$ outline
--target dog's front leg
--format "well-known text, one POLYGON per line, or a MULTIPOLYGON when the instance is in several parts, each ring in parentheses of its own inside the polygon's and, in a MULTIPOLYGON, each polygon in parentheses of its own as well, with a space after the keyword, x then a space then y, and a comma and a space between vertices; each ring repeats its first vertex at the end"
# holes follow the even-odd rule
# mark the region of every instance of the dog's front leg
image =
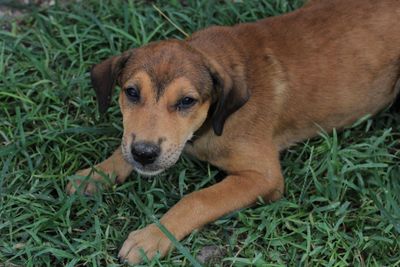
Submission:
MULTIPOLYGON (((181 240, 195 229, 199 228, 208 223, 213 221, 230 212, 250 205, 256 202, 258 197, 262 197, 267 201, 272 201, 280 198, 283 190, 283 180, 278 161, 277 165, 264 174, 254 171, 236 172, 235 174, 227 176, 222 182, 200 191, 194 192, 186 196, 167 212, 161 219, 161 223, 174 235, 177 240, 181 240)), ((166 254, 171 246, 171 242, 161 231, 156 225, 152 224, 145 228, 137 231, 132 232, 124 243, 119 253, 120 259, 133 263, 139 263, 141 260, 141 248, 145 253, 150 260, 158 251, 162 256, 166 254)))
POLYGON ((112 180, 114 176, 116 180, 111 182, 123 183, 130 173, 132 172, 133 168, 130 164, 125 161, 123 157, 121 147, 119 147, 110 157, 92 168, 88 168, 80 171, 78 171, 76 175, 84 177, 88 177, 88 179, 77 179, 70 181, 67 185, 66 190, 68 194, 74 194, 77 190, 82 193, 89 195, 93 194, 97 189, 99 184, 106 185, 108 181, 105 181, 104 176, 108 176, 112 180))

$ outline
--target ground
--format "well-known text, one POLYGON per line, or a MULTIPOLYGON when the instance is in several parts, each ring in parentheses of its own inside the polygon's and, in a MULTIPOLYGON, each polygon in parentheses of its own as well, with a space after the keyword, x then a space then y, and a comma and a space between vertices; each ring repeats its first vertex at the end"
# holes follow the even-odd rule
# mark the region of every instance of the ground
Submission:
MULTIPOLYGON (((152 41, 170 38, 180 38, 210 24, 229 25, 288 12, 301 6, 300 0, 224 1, 193 0, 189 1, 97 1, 91 0, 33 6, 23 10, 16 17, 3 19, 0 34, 0 266, 121 266, 116 256, 121 245, 129 232, 155 221, 185 194, 212 184, 221 179, 222 173, 207 164, 183 157, 174 168, 150 180, 133 173, 128 182, 92 197, 67 196, 63 188, 76 171, 102 161, 119 145, 121 133, 121 116, 114 97, 114 105, 104 119, 98 116, 94 95, 90 85, 88 71, 92 64, 130 48, 140 46, 152 41)), ((260 202, 256 206, 233 213, 193 233, 181 242, 182 246, 161 260, 157 258, 145 264, 153 266, 174 266, 201 263, 217 266, 400 266, 400 115, 385 110, 377 117, 367 118, 339 133, 325 134, 297 145, 282 154, 282 166, 287 183, 283 200, 267 205, 260 202)))

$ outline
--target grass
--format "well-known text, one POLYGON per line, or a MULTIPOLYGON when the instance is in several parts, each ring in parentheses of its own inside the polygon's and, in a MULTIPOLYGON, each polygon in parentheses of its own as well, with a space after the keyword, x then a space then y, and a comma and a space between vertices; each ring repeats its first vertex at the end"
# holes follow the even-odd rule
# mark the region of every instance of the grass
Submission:
MULTIPOLYGON (((113 106, 105 119, 98 118, 94 94, 89 83, 88 70, 92 64, 130 48, 143 45, 151 41, 169 38, 180 38, 210 24, 229 25, 287 12, 301 6, 300 1, 276 0, 225 2, 201 0, 190 1, 183 7, 178 0, 155 2, 155 5, 129 1, 96 1, 92 0, 60 4, 44 9, 31 8, 26 16, 19 21, 2 21, 3 27, 0 33, 0 266, 120 266, 116 257, 119 248, 130 231, 143 227, 164 213, 185 194, 221 180, 221 172, 206 164, 183 157, 175 167, 152 179, 145 179, 133 173, 128 182, 92 197, 68 196, 63 192, 67 181, 76 171, 105 159, 119 145, 121 133, 121 117, 117 105, 113 106)), ((187 237, 181 243, 195 258, 204 252, 204 247, 219 252, 207 260, 206 265, 225 266, 400 266, 400 116, 389 112, 384 112, 377 117, 369 118, 342 132, 322 136, 295 146, 282 154, 282 163, 286 184, 285 196, 282 200, 270 205, 259 204, 224 217, 187 237)), ((157 258, 145 264, 152 266, 190 265, 189 258, 176 249, 163 260, 157 258)))

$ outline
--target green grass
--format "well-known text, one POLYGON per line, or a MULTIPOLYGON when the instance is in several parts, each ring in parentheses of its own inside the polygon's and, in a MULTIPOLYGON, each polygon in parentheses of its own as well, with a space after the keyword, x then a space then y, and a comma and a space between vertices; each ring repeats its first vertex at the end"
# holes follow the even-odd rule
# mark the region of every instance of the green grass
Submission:
MULTIPOLYGON (((82 1, 65 5, 58 5, 42 10, 33 9, 20 21, 3 21, 0 38, 0 266, 119 266, 116 254, 129 232, 146 225, 162 215, 185 194, 214 183, 221 179, 219 171, 203 163, 182 158, 175 167, 150 180, 133 173, 128 182, 92 197, 67 196, 64 191, 68 178, 78 170, 102 161, 119 145, 121 133, 121 115, 115 103, 105 119, 99 119, 88 73, 90 66, 109 56, 152 41, 170 38, 184 38, 184 32, 191 33, 210 24, 229 25, 287 12, 301 6, 300 1, 279 0, 245 1, 238 3, 201 0, 189 1, 187 6, 182 6, 175 0, 158 2, 155 7, 150 4, 128 3, 124 1, 82 1)), ((227 266, 373 266, 400 266, 400 116, 385 111, 379 117, 370 118, 342 132, 323 136, 295 146, 282 154, 282 163, 286 184, 285 196, 282 200, 270 205, 259 204, 227 216, 193 233, 181 242, 195 258, 206 245, 220 250, 220 255, 208 261, 208 265, 227 266)), ((163 260, 155 259, 146 265, 159 266, 190 265, 188 258, 176 249, 163 260)))

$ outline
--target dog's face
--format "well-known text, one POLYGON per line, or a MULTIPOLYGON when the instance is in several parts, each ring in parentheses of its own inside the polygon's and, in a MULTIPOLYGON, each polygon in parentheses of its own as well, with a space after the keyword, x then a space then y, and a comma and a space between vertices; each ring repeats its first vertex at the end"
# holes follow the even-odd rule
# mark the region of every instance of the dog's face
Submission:
POLYGON ((125 158, 140 173, 146 175, 154 175, 173 165, 178 159, 187 141, 191 139, 195 131, 201 127, 212 112, 214 130, 221 135, 225 119, 236 110, 238 105, 230 108, 223 105, 225 101, 245 103, 232 91, 232 82, 228 74, 216 63, 205 58, 202 54, 180 41, 164 41, 133 50, 116 57, 111 58, 95 66, 92 71, 92 82, 97 94, 100 110, 104 112, 109 103, 112 90, 116 82, 121 88, 119 103, 123 118, 123 124, 124 130, 122 142, 122 150, 125 158))
POLYGON ((211 99, 211 90, 212 82, 203 64, 199 55, 191 54, 179 45, 174 44, 162 45, 158 44, 139 49, 135 53, 126 63, 121 75, 121 90, 119 102, 123 117, 124 133, 122 143, 123 152, 127 161, 131 163, 138 172, 147 175, 153 175, 171 166, 177 161, 186 142, 192 138, 193 134, 203 123, 207 117, 211 99))

